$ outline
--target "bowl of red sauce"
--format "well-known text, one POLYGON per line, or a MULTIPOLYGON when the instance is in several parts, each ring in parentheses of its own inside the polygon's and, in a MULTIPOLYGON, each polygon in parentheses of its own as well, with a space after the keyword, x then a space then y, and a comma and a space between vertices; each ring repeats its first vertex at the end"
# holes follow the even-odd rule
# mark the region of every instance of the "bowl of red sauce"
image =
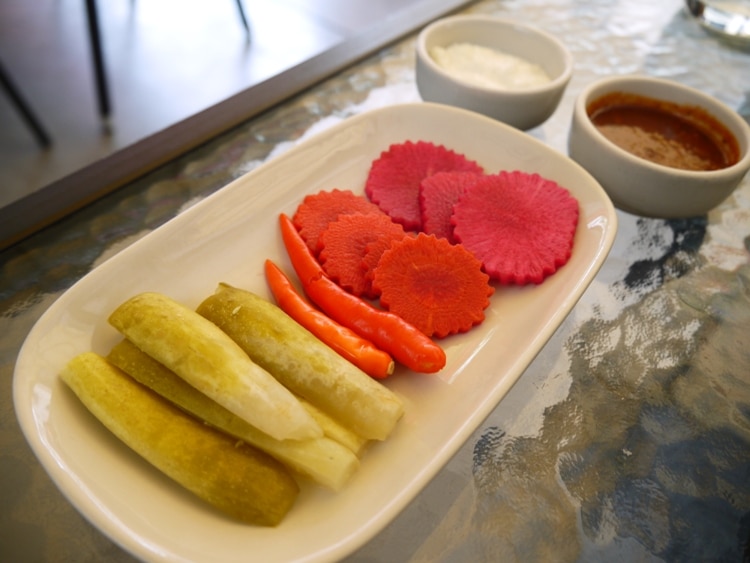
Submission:
POLYGON ((703 215, 726 199, 741 182, 750 168, 750 126, 738 113, 714 97, 696 89, 668 80, 644 76, 623 76, 603 79, 591 84, 580 93, 575 103, 568 145, 570 157, 589 171, 605 189, 615 205, 624 211, 649 217, 682 218, 703 215))

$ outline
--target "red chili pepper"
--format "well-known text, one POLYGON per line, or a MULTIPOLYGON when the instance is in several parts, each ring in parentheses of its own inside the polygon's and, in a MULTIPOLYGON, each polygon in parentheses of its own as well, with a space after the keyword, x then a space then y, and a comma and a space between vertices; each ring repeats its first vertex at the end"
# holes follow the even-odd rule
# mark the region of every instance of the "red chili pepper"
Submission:
POLYGON ((280 223, 284 244, 293 266, 299 277, 306 295, 324 312, 336 321, 373 343, 376 347, 387 352, 396 360, 411 370, 423 373, 434 373, 445 367, 446 357, 444 350, 430 338, 395 314, 374 307, 356 296, 347 292, 327 277, 288 216, 281 213, 280 223))
POLYGON ((270 289, 280 308, 331 348, 373 378, 384 379, 394 371, 394 362, 389 354, 379 349, 370 342, 335 321, 317 309, 299 294, 289 279, 279 267, 270 260, 266 260, 265 265, 266 278, 270 289))

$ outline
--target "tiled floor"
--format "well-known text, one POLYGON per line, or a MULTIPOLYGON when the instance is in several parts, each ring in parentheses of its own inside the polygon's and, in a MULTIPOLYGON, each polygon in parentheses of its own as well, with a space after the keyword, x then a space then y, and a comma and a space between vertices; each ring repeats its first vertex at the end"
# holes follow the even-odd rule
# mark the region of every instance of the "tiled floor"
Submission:
POLYGON ((408 18, 412 29, 466 2, 449 0, 278 0, 263 2, 242 0, 251 25, 250 38, 242 26, 235 0, 113 0, 97 2, 112 100, 111 132, 107 134, 97 112, 84 0, 3 0, 0 4, 0 61, 54 139, 50 150, 39 147, 5 94, 0 92, 0 208, 29 193, 60 182, 93 163, 143 143, 148 138, 209 108, 220 106, 229 97, 275 77, 373 29, 373 21, 380 24, 381 33, 359 49, 396 39, 387 37, 389 28, 397 32, 408 18))

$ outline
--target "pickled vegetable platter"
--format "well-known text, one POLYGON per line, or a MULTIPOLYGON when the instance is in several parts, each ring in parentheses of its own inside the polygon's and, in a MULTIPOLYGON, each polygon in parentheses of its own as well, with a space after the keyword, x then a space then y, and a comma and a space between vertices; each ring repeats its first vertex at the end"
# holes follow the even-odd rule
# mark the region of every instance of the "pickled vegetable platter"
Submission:
POLYGON ((580 166, 531 137, 482 116, 460 110, 425 103, 394 106, 353 117, 300 144, 239 179, 100 265, 58 299, 32 329, 18 358, 14 378, 14 402, 25 437, 56 484, 81 513, 110 538, 141 559, 161 561, 193 560, 198 561, 332 561, 347 555, 373 537, 413 499, 499 403, 595 277, 614 240, 617 222, 612 205, 599 185, 580 166), (441 340, 448 361, 437 374, 412 373, 402 366, 382 383, 403 401, 404 415, 388 440, 369 446, 353 479, 340 492, 303 483, 297 503, 277 527, 244 526, 203 504, 142 460, 103 428, 58 377, 65 364, 74 356, 91 350, 105 356, 121 338, 106 318, 120 304, 140 292, 160 292, 194 309, 223 282, 271 298, 263 268, 267 258, 292 272, 278 228, 279 214, 291 214, 306 194, 337 187, 361 193, 370 163, 390 144, 416 138, 442 144, 471 157, 489 170, 509 169, 541 174, 567 188, 580 204, 580 220, 570 261, 541 285, 497 289, 482 324, 467 332, 441 340))

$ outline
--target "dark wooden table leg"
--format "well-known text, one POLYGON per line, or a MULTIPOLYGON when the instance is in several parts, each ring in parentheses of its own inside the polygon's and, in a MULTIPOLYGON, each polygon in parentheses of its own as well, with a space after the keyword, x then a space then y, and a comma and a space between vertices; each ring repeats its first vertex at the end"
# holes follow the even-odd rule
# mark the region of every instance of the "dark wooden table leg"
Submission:
POLYGON ((0 61, 0 83, 21 115, 25 122, 32 131, 37 141, 42 147, 46 148, 51 145, 51 139, 39 120, 21 94, 19 90, 6 72, 4 67, 0 61))
POLYGON ((96 82, 98 104, 101 117, 106 121, 109 117, 111 112, 111 105, 103 52, 97 9, 96 0, 86 0, 86 6, 87 18, 90 42, 96 82))

